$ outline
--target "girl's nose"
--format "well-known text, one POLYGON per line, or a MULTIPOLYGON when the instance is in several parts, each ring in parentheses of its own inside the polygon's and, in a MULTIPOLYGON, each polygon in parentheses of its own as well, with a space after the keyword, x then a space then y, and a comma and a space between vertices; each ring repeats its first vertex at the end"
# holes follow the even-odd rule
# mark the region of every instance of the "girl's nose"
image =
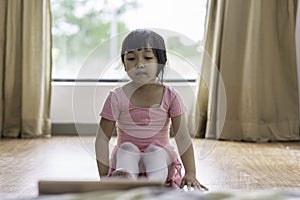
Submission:
POLYGON ((143 59, 138 59, 138 62, 135 64, 137 64, 136 67, 139 68, 144 68, 144 64, 145 65, 143 61, 141 60, 143 59))
POLYGON ((145 59, 144 61, 143 56, 139 55, 141 56, 138 56, 136 62, 137 60, 136 65, 136 67, 139 68, 144 68, 145 66, 145 59))
POLYGON ((141 64, 138 63, 136 67, 139 68, 144 68, 144 64, 141 63, 141 64))

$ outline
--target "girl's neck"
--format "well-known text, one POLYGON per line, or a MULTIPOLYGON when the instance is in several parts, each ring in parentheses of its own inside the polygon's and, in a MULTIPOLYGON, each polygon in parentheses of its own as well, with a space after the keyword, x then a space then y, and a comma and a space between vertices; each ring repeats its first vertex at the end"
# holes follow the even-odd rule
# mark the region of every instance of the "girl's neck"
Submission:
POLYGON ((161 103, 163 98, 164 86, 160 83, 159 82, 155 83, 150 83, 143 85, 137 85, 132 82, 129 83, 123 87, 123 91, 124 91, 131 104, 137 107, 148 108, 153 107, 157 107, 162 104, 161 103))
POLYGON ((159 81, 155 80, 155 81, 145 84, 141 84, 143 85, 133 82, 133 81, 129 83, 131 85, 132 89, 137 90, 146 90, 150 91, 148 90, 154 88, 152 87, 162 86, 162 85, 159 81))

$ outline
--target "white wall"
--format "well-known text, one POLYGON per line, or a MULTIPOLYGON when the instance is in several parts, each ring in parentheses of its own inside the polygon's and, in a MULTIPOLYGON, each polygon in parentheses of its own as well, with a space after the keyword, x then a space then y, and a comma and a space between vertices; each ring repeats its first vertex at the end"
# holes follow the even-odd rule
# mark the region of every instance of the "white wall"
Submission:
MULTIPOLYGON (((83 132, 94 132, 94 130, 99 121, 99 114, 105 99, 109 91, 115 87, 120 86, 120 84, 116 83, 69 83, 53 82, 52 85, 51 110, 51 119, 52 123, 53 133, 63 134, 64 132, 69 133, 75 133, 74 124, 78 125, 79 124, 84 125, 83 132), (89 127, 86 125, 91 125, 89 127), (69 128, 65 127, 69 126, 69 128)), ((196 82, 189 85, 186 83, 171 83, 170 85, 178 91, 182 97, 188 109, 192 109, 192 104, 196 94, 195 90, 196 86, 196 82)))

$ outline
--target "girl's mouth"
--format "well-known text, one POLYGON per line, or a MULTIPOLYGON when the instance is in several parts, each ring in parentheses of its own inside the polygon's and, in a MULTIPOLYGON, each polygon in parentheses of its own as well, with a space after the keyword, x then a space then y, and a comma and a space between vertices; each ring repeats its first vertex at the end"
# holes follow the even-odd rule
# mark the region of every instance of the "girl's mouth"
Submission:
POLYGON ((138 76, 141 75, 147 75, 147 73, 145 72, 138 72, 134 73, 138 76))

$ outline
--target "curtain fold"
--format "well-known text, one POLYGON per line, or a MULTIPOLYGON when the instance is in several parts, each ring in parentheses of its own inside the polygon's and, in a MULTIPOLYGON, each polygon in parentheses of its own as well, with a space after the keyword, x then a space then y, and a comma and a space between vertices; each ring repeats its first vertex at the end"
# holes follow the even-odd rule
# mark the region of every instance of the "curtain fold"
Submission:
POLYGON ((0 74, 1 78, 0 89, 1 98, 0 105, 1 123, 0 132, 2 137, 26 137, 49 136, 51 127, 50 120, 50 105, 51 83, 51 31, 50 0, 32 0, 28 1, 24 0, 0 0, 1 18, 0 24, 1 28, 0 37, 0 74))
POLYGON ((199 129, 198 136, 221 139, 255 141, 280 141, 299 140, 298 93, 295 42, 295 25, 297 1, 293 0, 265 0, 261 1, 251 0, 244 1, 236 0, 210 0, 209 5, 205 49, 210 56, 211 61, 219 71, 215 72, 211 64, 204 60, 202 74, 210 81, 200 81, 198 96, 198 105, 200 109, 199 129), (221 102, 226 99, 226 117, 223 125, 220 121, 224 117, 220 111, 224 106, 221 102), (223 81, 226 93, 221 95, 220 85, 223 81))

